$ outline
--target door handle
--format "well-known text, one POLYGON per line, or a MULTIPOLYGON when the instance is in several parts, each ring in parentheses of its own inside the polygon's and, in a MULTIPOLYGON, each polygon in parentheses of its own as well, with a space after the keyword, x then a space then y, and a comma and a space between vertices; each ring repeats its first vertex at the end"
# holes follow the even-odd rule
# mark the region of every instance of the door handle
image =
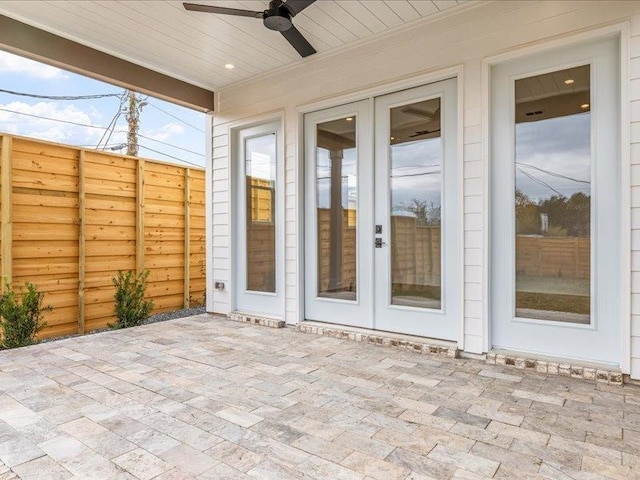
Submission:
POLYGON ((386 242, 383 242, 382 238, 375 238, 375 248, 382 248, 383 245, 386 245, 386 242))

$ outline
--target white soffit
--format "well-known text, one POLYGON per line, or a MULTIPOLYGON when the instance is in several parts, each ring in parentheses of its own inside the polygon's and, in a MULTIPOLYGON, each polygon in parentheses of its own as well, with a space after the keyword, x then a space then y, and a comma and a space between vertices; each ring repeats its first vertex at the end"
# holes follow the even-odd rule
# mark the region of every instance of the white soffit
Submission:
MULTIPOLYGON (((2 1, 0 3, 0 13, 25 23, 168 75, 215 91, 229 85, 243 81, 284 66, 313 60, 314 56, 302 59, 280 34, 266 29, 258 19, 184 11, 181 1, 126 0, 72 1, 2 1), (229 63, 235 65, 233 69, 224 68, 229 63)), ((319 0, 295 17, 294 24, 305 36, 320 54, 387 31, 403 24, 418 21, 459 5, 463 0, 319 0)), ((257 0, 188 0, 193 3, 257 10, 266 10, 269 1, 257 0)))

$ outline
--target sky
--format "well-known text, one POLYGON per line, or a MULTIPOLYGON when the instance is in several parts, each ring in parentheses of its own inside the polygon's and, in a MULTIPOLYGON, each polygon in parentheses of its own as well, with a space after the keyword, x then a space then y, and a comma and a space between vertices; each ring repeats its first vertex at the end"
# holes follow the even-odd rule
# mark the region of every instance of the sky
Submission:
MULTIPOLYGON (((0 91, 0 132, 29 137, 65 144, 96 148, 101 139, 100 149, 104 148, 106 127, 110 125, 120 109, 120 98, 114 97, 80 100, 68 100, 46 99, 10 94, 0 91), (47 120, 41 117, 58 120, 47 120)), ((139 156, 192 166, 205 166, 205 114, 154 98, 149 96, 140 116, 139 143, 139 156)), ((0 51, 0 90, 47 96, 72 96, 114 94, 121 95, 124 89, 21 57, 0 51)), ((105 149, 115 153, 126 153, 126 147, 120 148, 126 141, 127 124, 124 113, 119 116, 105 149)))
POLYGON ((561 194, 567 197, 579 192, 590 195, 591 189, 590 181, 591 175, 591 113, 582 113, 532 122, 517 123, 516 130, 516 186, 534 201, 541 201, 554 195, 561 194))

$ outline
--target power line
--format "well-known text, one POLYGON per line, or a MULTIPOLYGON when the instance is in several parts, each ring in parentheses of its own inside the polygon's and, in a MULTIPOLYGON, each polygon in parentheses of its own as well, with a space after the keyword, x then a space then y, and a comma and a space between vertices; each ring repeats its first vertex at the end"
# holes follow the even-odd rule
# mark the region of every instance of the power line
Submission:
POLYGON ((64 120, 47 117, 42 116, 13 110, 2 108, 0 106, 0 111, 21 115, 27 116, 29 117, 47 120, 79 126, 90 128, 102 129, 106 129, 106 127, 94 125, 84 124, 67 120, 64 120))
POLYGON ((181 162, 189 164, 197 167, 202 168, 202 165, 197 164, 177 157, 168 154, 160 151, 158 151, 141 144, 139 144, 139 147, 150 151, 155 153, 160 154, 178 161, 181 162))
POLYGON ((548 188, 560 196, 563 196, 562 193, 557 190, 551 186, 547 183, 537 178, 525 171, 520 167, 517 168, 520 168, 521 173, 523 174, 535 182, 544 186, 548 188))
POLYGON ((202 129, 200 128, 195 126, 188 122, 166 111, 161 108, 150 102, 148 102, 148 105, 152 107, 181 122, 189 126, 194 129, 203 133, 207 133, 202 129))
POLYGON ((567 176, 559 173, 544 169, 528 163, 516 162, 517 165, 519 165, 531 168, 555 177, 561 178, 579 183, 583 183, 589 185, 590 185, 590 181, 582 180, 567 176))
MULTIPOLYGON (((0 111, 21 115, 34 118, 52 121, 84 127, 105 130, 106 130, 110 127, 103 127, 105 126, 86 124, 65 120, 57 119, 8 109, 2 108, 0 106, 0 111)), ((141 134, 137 134, 142 138, 181 150, 203 157, 206 155, 165 142, 164 142, 141 134)), ((127 133, 125 130, 113 130, 117 133, 127 133)))
POLYGON ((121 94, 110 93, 106 94, 85 95, 71 96, 57 96, 41 95, 22 92, 18 92, 4 89, 0 89, 0 93, 4 93, 12 95, 29 97, 34 98, 56 100, 78 100, 95 99, 115 97, 121 97, 121 94))
POLYGON ((410 177, 422 176, 441 173, 441 171, 439 170, 434 170, 436 171, 419 173, 409 174, 402 174, 390 175, 391 178, 410 177))
POLYGON ((97 145, 96 144, 96 149, 99 147, 103 139, 107 136, 107 132, 111 129, 111 131, 105 141, 105 145, 103 149, 104 150, 110 139, 117 123, 117 121, 123 112, 123 105, 125 98, 124 92, 120 99, 120 104, 119 102, 118 108, 114 116, 108 126, 105 130, 97 145))

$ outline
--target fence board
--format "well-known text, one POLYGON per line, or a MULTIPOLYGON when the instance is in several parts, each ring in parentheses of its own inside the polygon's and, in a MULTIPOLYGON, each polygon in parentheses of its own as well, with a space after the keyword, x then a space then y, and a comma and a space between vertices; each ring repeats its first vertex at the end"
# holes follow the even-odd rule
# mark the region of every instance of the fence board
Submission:
POLYGON ((156 304, 155 313, 180 308, 188 300, 191 305, 204 303, 204 171, 114 154, 99 152, 0 134, 0 221, 0 265, 15 289, 29 281, 45 293, 45 302, 55 308, 45 316, 47 326, 40 336, 47 337, 94 330, 114 321, 114 290, 112 280, 119 270, 142 270, 148 268, 151 272, 147 294, 156 304))

